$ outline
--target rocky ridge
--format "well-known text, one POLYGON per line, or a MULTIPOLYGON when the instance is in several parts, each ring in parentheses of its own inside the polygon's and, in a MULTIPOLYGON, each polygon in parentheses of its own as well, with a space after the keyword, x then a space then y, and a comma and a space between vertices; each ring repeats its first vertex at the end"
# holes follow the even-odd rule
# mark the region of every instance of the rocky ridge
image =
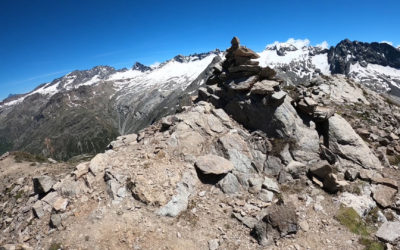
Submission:
POLYGON ((50 165, 29 166, 14 164, 12 156, 4 156, 0 162, 1 175, 4 182, 0 198, 2 210, 0 228, 3 236, 0 242, 6 249, 18 246, 36 248, 55 246, 62 248, 79 248, 89 247, 131 249, 157 249, 167 246, 173 249, 257 249, 260 245, 275 249, 318 249, 324 247, 340 249, 362 249, 361 241, 334 217, 343 206, 351 208, 362 221, 374 218, 371 226, 380 228, 363 236, 371 240, 381 240, 388 247, 399 248, 399 235, 395 228, 399 221, 400 196, 398 192, 399 175, 399 107, 387 104, 386 99, 340 76, 314 78, 306 84, 289 89, 270 67, 261 67, 256 60, 258 55, 248 48, 241 46, 238 39, 234 38, 224 60, 215 64, 204 88, 200 88, 194 105, 182 107, 181 112, 164 118, 136 134, 120 136, 108 146, 108 150, 87 161, 72 166, 50 165), (18 171, 22 166, 28 169, 25 173, 18 171))

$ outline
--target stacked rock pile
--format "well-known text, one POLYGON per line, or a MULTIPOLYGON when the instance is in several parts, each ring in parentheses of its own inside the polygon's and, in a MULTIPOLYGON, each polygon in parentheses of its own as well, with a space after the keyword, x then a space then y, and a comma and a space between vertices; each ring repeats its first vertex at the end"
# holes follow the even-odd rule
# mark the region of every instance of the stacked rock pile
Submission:
POLYGON ((286 93, 280 90, 281 81, 275 78, 276 72, 272 69, 268 67, 263 67, 259 66, 259 62, 254 60, 260 56, 250 49, 240 45, 239 39, 235 36, 231 42, 231 47, 226 52, 226 60, 214 67, 213 75, 206 81, 207 88, 203 88, 199 89, 199 99, 209 101, 216 106, 224 106, 231 97, 238 94, 244 95, 244 99, 250 99, 254 96, 260 97, 265 105, 280 105, 284 100, 286 93))

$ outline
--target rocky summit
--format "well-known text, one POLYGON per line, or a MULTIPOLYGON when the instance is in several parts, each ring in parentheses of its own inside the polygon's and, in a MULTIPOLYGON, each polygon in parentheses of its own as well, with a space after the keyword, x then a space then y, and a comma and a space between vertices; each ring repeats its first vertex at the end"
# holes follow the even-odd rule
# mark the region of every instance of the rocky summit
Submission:
MULTIPOLYGON (((400 195, 398 191, 400 178, 400 108, 390 99, 343 75, 327 75, 319 73, 297 85, 291 84, 278 70, 260 63, 263 56, 240 44, 240 40, 235 36, 223 56, 216 55, 208 69, 204 85, 193 92, 190 101, 181 103, 180 108, 171 114, 155 121, 136 133, 120 136, 110 143, 105 151, 91 158, 65 162, 40 161, 12 153, 0 156, 0 174, 2 181, 0 188, 0 245, 5 249, 281 249, 400 249, 400 195)), ((143 73, 153 71, 140 64, 135 64, 135 68, 143 73)), ((280 50, 281 54, 290 53, 294 49, 280 50)))

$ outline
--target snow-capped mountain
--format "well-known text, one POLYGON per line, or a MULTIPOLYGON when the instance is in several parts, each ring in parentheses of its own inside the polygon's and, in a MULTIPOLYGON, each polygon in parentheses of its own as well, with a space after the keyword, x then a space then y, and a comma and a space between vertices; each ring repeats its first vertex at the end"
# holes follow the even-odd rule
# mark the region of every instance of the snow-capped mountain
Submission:
POLYGON ((342 41, 337 45, 328 49, 326 42, 316 46, 310 46, 309 40, 298 40, 290 39, 286 42, 282 43, 277 42, 267 46, 265 50, 261 52, 259 61, 261 66, 269 66, 277 70, 279 75, 290 83, 296 84, 310 79, 314 76, 320 73, 325 75, 336 74, 343 74, 354 80, 363 84, 379 92, 388 92, 396 96, 400 97, 400 51, 389 44, 384 42, 380 43, 364 43, 356 41, 352 42, 346 39, 342 41))
MULTIPOLYGON (((149 66, 136 62, 131 69, 117 69, 106 66, 98 66, 88 70, 74 71, 62 77, 41 85, 29 93, 21 95, 13 95, 0 102, 0 153, 9 150, 21 150, 48 155, 60 159, 66 159, 72 156, 88 152, 93 153, 101 152, 108 143, 118 135, 136 132, 164 116, 175 112, 183 104, 191 101, 189 95, 195 93, 211 73, 213 65, 224 56, 223 52, 217 50, 211 52, 186 56, 179 55, 163 63, 149 66)), ((278 77, 285 80, 287 84, 299 84, 305 82, 318 75, 343 74, 352 79, 368 86, 377 91, 390 93, 400 97, 400 50, 386 43, 363 43, 355 41, 344 40, 335 46, 328 48, 326 41, 313 47, 308 40, 289 39, 285 42, 276 42, 265 47, 258 59, 260 66, 270 66, 278 72, 278 77)))
POLYGON ((150 67, 137 63, 130 69, 117 70, 107 66, 98 66, 88 70, 74 71, 62 77, 41 85, 28 94, 11 96, 0 103, 0 152, 12 149, 24 150, 35 153, 40 153, 60 159, 66 159, 72 156, 89 152, 94 153, 102 151, 107 144, 118 135, 136 132, 163 116, 173 112, 179 107, 180 102, 185 101, 185 94, 195 89, 204 82, 215 60, 224 54, 217 50, 211 52, 186 56, 177 56, 170 60, 158 65, 150 67))
POLYGON ((300 40, 290 39, 286 42, 276 42, 266 46, 266 49, 259 54, 260 56, 259 61, 261 66, 268 66, 278 70, 278 75, 290 83, 297 84, 310 79, 314 76, 321 73, 324 74, 330 74, 328 59, 328 46, 326 42, 316 46, 310 46, 310 40, 300 40))

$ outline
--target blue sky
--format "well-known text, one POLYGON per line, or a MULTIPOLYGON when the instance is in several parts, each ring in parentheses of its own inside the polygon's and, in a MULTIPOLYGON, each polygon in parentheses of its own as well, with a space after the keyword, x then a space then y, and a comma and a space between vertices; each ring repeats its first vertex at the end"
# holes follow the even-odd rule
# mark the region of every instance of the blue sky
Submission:
POLYGON ((195 1, 153 0, 140 1, 112 0, 0 0, 0 101, 10 93, 22 93, 30 91, 39 84, 61 76, 75 69, 88 69, 97 65, 108 65, 119 68, 132 66, 136 60, 146 64, 164 61, 178 54, 188 54, 207 51, 217 48, 226 49, 232 36, 237 35, 245 45, 257 51, 263 50, 266 44, 276 41, 285 41, 289 38, 309 39, 313 45, 326 40, 331 46, 345 38, 369 42, 374 41, 391 41, 396 46, 400 44, 400 1, 346 0, 325 1, 321 0, 240 1, 234 0, 195 1))

